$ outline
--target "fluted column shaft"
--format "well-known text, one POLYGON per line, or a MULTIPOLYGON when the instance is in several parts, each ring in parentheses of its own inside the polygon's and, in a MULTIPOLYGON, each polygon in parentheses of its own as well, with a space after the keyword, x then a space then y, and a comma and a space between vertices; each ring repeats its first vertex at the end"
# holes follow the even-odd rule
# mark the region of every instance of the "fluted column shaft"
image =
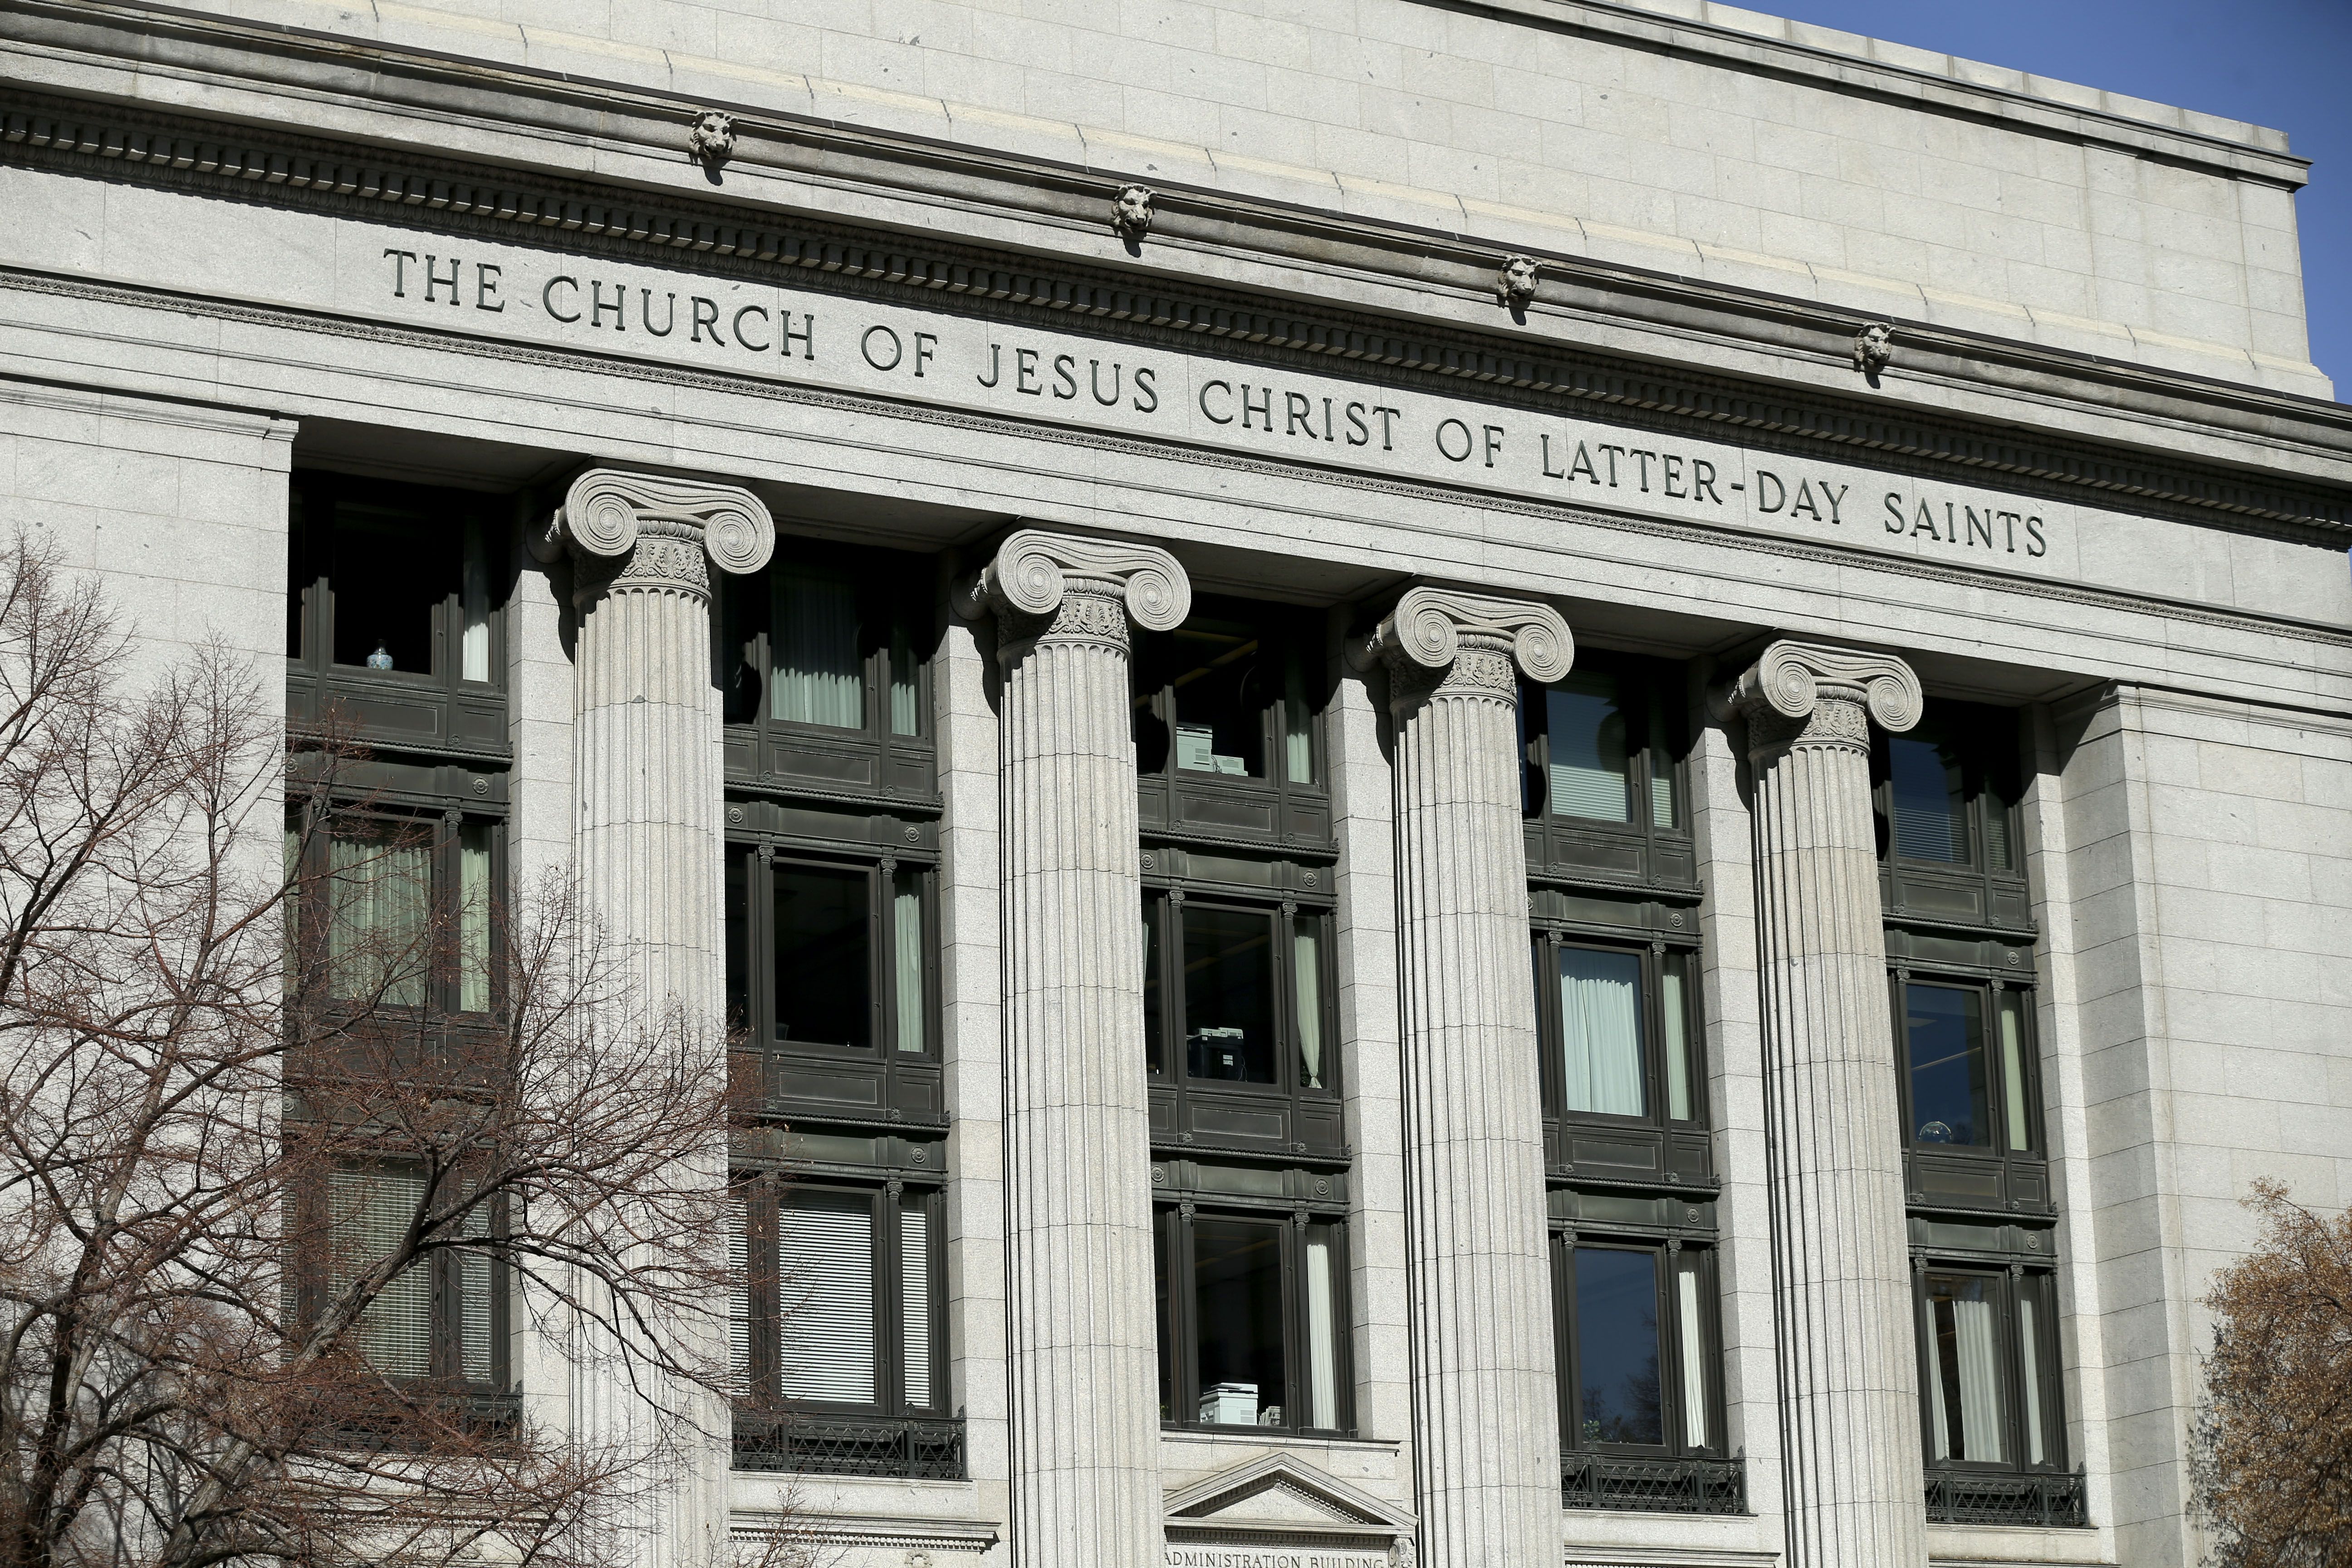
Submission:
POLYGON ((1438 1568, 1558 1563, 1562 1549, 1558 1395, 1548 1266, 1538 1047, 1528 960, 1528 891, 1518 775, 1515 653, 1538 679, 1557 679, 1569 666, 1567 629, 1549 609, 1414 589, 1376 637, 1389 661, 1395 730, 1394 772, 1413 1458, 1423 1561, 1438 1568))
MULTIPOLYGON (((734 488, 593 468, 574 481, 546 545, 568 544, 574 562, 574 605, 579 614, 573 724, 576 875, 586 908, 622 960, 646 1026, 677 1026, 710 1042, 709 1072, 724 1075, 722 762, 719 699, 712 679, 709 564, 754 571, 772 550, 772 524, 757 499, 734 488)), ((685 1424, 673 1430, 619 1367, 606 1331, 583 1324, 573 1381, 573 1435, 588 1445, 653 1466, 637 1477, 617 1519, 625 1558, 639 1564, 707 1568, 722 1558, 728 1538, 728 1408, 700 1387, 665 1386, 655 1396, 685 1424)), ((728 1164, 723 1146, 681 1155, 696 1176, 723 1185, 728 1164)))
POLYGON ((1902 1184, 1900 1126, 1869 775, 1869 716, 1908 729, 1919 711, 1916 683, 1897 662, 1778 644, 1743 686, 1755 782, 1753 813, 1768 1162, 1790 1568, 1923 1568, 1927 1559, 1916 1345, 1902 1184))
POLYGON ((1012 1550, 1017 1568, 1089 1568, 1159 1563, 1163 1554, 1149 1119, 1145 1071, 1137 781, 1130 716, 1129 618, 1171 627, 1190 602, 1180 568, 1162 552, 1024 531, 1012 536, 965 600, 968 608, 996 613, 1003 678, 1000 710, 1004 995, 1003 1097, 1012 1550))

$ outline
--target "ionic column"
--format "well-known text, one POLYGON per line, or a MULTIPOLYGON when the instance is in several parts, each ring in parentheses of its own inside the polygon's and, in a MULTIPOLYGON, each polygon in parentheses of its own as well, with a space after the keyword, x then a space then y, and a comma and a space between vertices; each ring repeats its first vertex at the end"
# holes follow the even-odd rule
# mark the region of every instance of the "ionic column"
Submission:
POLYGON ((1517 669, 1544 683, 1567 674, 1574 649, 1562 617, 1545 606, 1423 587, 1409 590, 1356 658, 1387 662, 1395 724, 1394 772, 1413 1458, 1423 1561, 1437 1568, 1557 1563, 1562 1550, 1559 1417, 1546 1234, 1539 1063, 1532 986, 1517 726, 1517 669))
MULTIPOLYGON (((723 1074, 723 868, 720 703, 712 678, 709 564, 738 574, 758 571, 773 552, 773 522, 760 499, 734 486, 592 468, 574 479, 539 553, 570 548, 579 622, 572 732, 576 873, 587 907, 628 966, 635 993, 651 1016, 669 1009, 712 1041, 711 1073, 723 1074)), ((720 1559, 727 1540, 728 1410, 699 1390, 667 1390, 664 1396, 691 1424, 664 1484, 644 1486, 625 1525, 635 1562, 704 1568, 720 1559)), ((590 1443, 647 1451, 658 1440, 657 1423, 614 1365, 590 1344, 575 1367, 573 1435, 590 1443)), ((714 1184, 725 1182, 725 1152, 705 1155, 714 1184)))
POLYGON ((1732 688, 1730 703, 1746 716, 1754 783, 1755 871, 1768 1163, 1790 1568, 1923 1568, 1927 1559, 1916 1338, 1908 1270, 1897 1091, 1869 776, 1870 720, 1893 732, 1910 729, 1921 715, 1921 688, 1907 665, 1890 656, 1779 641, 1732 688))
POLYGON ((1159 1563, 1163 1552, 1142 969, 1136 773, 1130 713, 1129 625, 1171 630, 1190 610, 1189 580, 1164 550, 1018 530, 958 598, 966 615, 995 614, 1001 666, 1003 1110, 1013 1563, 1019 1568, 1088 1568, 1159 1563))

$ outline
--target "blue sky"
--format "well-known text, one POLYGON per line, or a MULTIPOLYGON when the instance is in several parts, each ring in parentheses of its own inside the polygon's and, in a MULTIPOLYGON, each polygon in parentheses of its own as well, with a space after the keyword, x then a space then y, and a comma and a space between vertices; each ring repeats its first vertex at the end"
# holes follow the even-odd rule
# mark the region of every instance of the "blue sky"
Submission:
POLYGON ((2337 399, 2352 403, 2352 0, 1744 0, 1755 9, 2286 131, 2295 154, 2313 161, 2310 183, 2296 197, 2312 355, 2318 367, 2336 380, 2337 399))

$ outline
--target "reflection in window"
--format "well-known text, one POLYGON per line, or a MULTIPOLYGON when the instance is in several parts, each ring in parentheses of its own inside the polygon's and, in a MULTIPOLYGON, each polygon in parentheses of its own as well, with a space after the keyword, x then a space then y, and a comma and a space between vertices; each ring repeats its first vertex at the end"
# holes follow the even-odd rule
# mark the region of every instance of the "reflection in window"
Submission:
POLYGON ((1637 953, 1560 945, 1558 954, 1566 1110, 1640 1117, 1646 1110, 1642 1054, 1642 963, 1637 953))
POLYGON ((856 587, 846 577, 778 563, 772 571, 773 606, 771 628, 772 715, 777 720, 857 730, 865 725, 860 645, 860 616, 856 587))
POLYGON ((1267 1084, 1278 1081, 1274 1020, 1274 959, 1271 920, 1263 912, 1190 906, 1182 914, 1187 1071, 1194 1078, 1267 1084))
POLYGON ((1194 1307, 1199 1377, 1198 1419, 1204 1425, 1280 1426, 1287 1421, 1279 1227, 1276 1224, 1202 1216, 1193 1222, 1194 1307))
POLYGON ((1148 1070, 1156 1076, 1165 1069, 1162 1058, 1163 1014, 1160 984, 1160 910, 1164 907, 1161 900, 1147 892, 1142 908, 1143 992, 1148 1070))
POLYGON ((778 861, 773 866, 774 954, 772 991, 777 1040, 866 1047, 870 1042, 869 874, 862 869, 802 865, 778 861))
POLYGON ((1176 764, 1181 770, 1264 778, 1262 717, 1269 697, 1260 679, 1260 644, 1255 633, 1245 626, 1195 619, 1173 633, 1181 667, 1173 678, 1176 764))
POLYGON ((1618 678, 1611 672, 1574 672, 1546 690, 1549 803, 1553 815, 1616 822, 1632 821, 1627 762, 1627 721, 1619 699, 1618 678))
MULTIPOLYGON (((333 663, 343 666, 424 674, 434 672, 435 618, 447 595, 459 552, 448 534, 414 512, 367 506, 343 500, 332 510, 333 663), (438 534, 439 549, 425 543, 438 534)), ((488 679, 486 640, 481 679, 488 679)), ((482 580, 487 629, 487 571, 482 580)))
POLYGON ((1920 1143, 1989 1147, 1993 1143, 1983 1026, 1983 997, 1979 990, 1916 984, 1904 986, 1910 1101, 1914 1140, 1920 1143))
POLYGON ((1895 849, 1900 858, 1948 864, 1967 864, 1969 860, 1967 803, 1962 770, 1957 751, 1943 743, 1916 736, 1889 736, 1888 750, 1895 849))
POLYGON ((1929 1347, 1928 1408, 1932 1458, 1998 1463, 2006 1460, 2004 1378, 1998 1342, 1996 1281, 1984 1276, 1930 1272, 1926 1276, 1926 1331, 1929 1347))
POLYGON ((1575 1307, 1579 1372, 1577 1415, 1582 1443, 1659 1445, 1665 1441, 1661 1397, 1661 1347, 1658 1313, 1657 1254, 1652 1251, 1580 1247, 1574 1250, 1575 1307))

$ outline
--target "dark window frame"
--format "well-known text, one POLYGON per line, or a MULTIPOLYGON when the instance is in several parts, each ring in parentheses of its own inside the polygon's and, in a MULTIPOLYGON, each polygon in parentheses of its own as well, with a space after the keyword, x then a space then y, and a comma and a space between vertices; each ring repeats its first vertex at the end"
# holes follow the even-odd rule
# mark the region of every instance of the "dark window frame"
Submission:
POLYGON ((505 813, 453 802, 406 804, 339 799, 325 803, 324 816, 306 828, 299 803, 288 814, 287 831, 299 836, 300 864, 288 868, 296 879, 290 892, 296 935, 289 952, 289 994, 306 1005, 332 1009, 351 1000, 330 992, 328 932, 333 904, 331 849, 339 825, 360 821, 404 825, 428 839, 430 885, 425 916, 435 933, 425 982, 427 996, 420 1005, 386 1001, 377 1005, 382 1017, 440 1019, 458 1027, 484 1027, 505 1015, 504 970, 496 945, 504 940, 509 865, 508 822, 505 813), (488 829, 489 863, 485 961, 488 1006, 468 1010, 462 1005, 462 830, 470 824, 488 829))
POLYGON ((1355 1436, 1350 1258, 1348 1215, 1319 1208, 1275 1209, 1185 1200, 1156 1202, 1153 1226, 1163 1429, 1225 1433, 1251 1432, 1347 1437, 1355 1436), (1261 1225, 1278 1230, 1284 1299, 1284 1352, 1286 1388, 1293 1391, 1281 1425, 1247 1426, 1203 1422, 1197 1418, 1201 1391, 1194 1307, 1193 1221, 1202 1217, 1261 1225), (1306 1262, 1309 1230, 1320 1228, 1331 1250, 1331 1295, 1335 1426, 1322 1428, 1288 1416, 1312 1408, 1309 1310, 1306 1262))
POLYGON ((1888 921, 2019 931, 2032 928, 2023 810, 2025 767, 2019 710, 1931 697, 1918 726, 1896 738, 1874 726, 1871 759, 1872 795, 1883 903, 1888 921), (1965 864, 1902 856, 1893 773, 1893 747, 1912 741, 1942 744, 1955 751, 1962 777, 1968 855, 1965 864), (2010 864, 1992 865, 1990 824, 1998 815, 2004 826, 2010 864))
POLYGON ((508 605, 512 577, 509 499, 487 493, 307 469, 295 472, 289 488, 288 700, 289 719, 299 725, 325 723, 331 710, 377 745, 416 751, 500 755, 507 752, 508 605), (451 585, 431 611, 431 657, 426 670, 379 670, 334 661, 338 605, 334 517, 343 502, 425 516, 448 511, 458 547, 451 585), (470 521, 481 529, 487 576, 488 678, 479 681, 462 678, 464 528, 470 521))
POLYGON ((832 799, 869 799, 885 802, 935 801, 938 792, 934 689, 937 643, 940 631, 934 558, 927 553, 842 544, 797 536, 780 536, 769 567, 745 577, 720 576, 714 672, 721 691, 728 786, 832 799), (797 566, 845 578, 856 586, 859 609, 863 724, 855 730, 773 717, 773 608, 778 572, 797 566), (914 734, 895 733, 889 717, 893 637, 903 628, 914 663, 914 734))
POLYGON ((1545 1124, 1548 1174, 1556 1183, 1607 1182, 1672 1187, 1714 1184, 1710 1064, 1701 990, 1700 948, 1694 935, 1667 935, 1637 926, 1613 928, 1538 919, 1530 928, 1531 980, 1534 984, 1541 1102, 1545 1124), (1558 980, 1558 951, 1562 945, 1638 956, 1641 964, 1645 1114, 1638 1116, 1566 1110, 1564 1029, 1558 980), (1692 1116, 1673 1119, 1664 1050, 1665 960, 1679 956, 1684 967, 1684 1031, 1692 1116))
POLYGON ((1150 1014, 1146 1013, 1146 1075, 1155 1142, 1204 1152, 1255 1153, 1288 1160, 1299 1157, 1345 1159, 1344 1103, 1337 999, 1336 910, 1328 905, 1198 885, 1174 886, 1146 882, 1142 914, 1158 934, 1156 944, 1146 939, 1147 957, 1156 945, 1159 1039, 1151 1039, 1150 1014), (1278 1078, 1273 1084, 1195 1078, 1183 1068, 1188 1058, 1181 932, 1185 911, 1196 907, 1264 916, 1273 932, 1274 1018, 1278 1078), (1301 1041, 1297 1023, 1297 974, 1288 923, 1302 918, 1318 921, 1318 1003, 1323 1044, 1322 1085, 1310 1089, 1303 1081, 1301 1041), (1199 1124, 1198 1111, 1262 1112, 1280 1107, 1285 1136, 1257 1137, 1229 1129, 1213 1131, 1199 1124))
POLYGON ((1323 611, 1272 602, 1200 595, 1186 623, 1225 623, 1255 630, 1254 642, 1284 669, 1283 688, 1260 708, 1256 721, 1265 776, 1229 775, 1181 768, 1178 743, 1180 647, 1185 629, 1136 633, 1131 660, 1130 692, 1137 757, 1139 822, 1145 835, 1318 848, 1333 842, 1326 719, 1330 695, 1323 611), (1284 757, 1289 659, 1301 667, 1312 780, 1292 781, 1284 757))
POLYGON ((1554 1226, 1549 1236, 1548 1262, 1552 1282, 1559 1438, 1562 1453, 1675 1459, 1726 1458, 1727 1448, 1718 1245, 1696 1243, 1678 1237, 1658 1237, 1554 1226), (1580 1347, 1575 1304, 1574 1254, 1580 1247, 1640 1252, 1655 1258, 1660 1356, 1661 1445, 1585 1441, 1580 1409, 1580 1347), (1708 1407, 1706 1413, 1707 1442, 1691 1444, 1681 1375, 1688 1355, 1673 1281, 1684 1258, 1690 1258, 1701 1283, 1697 1293, 1704 1333, 1711 1336, 1716 1350, 1701 1369, 1708 1407))
POLYGON ((1924 1462, 1930 1476, 1942 1472, 1962 1475, 2065 1475, 2068 1471, 2066 1405, 2055 1267, 1990 1261, 1939 1251, 1915 1256, 1911 1298, 1920 1394, 1919 1422, 1924 1462), (1994 1281, 1996 1356, 2001 1365, 2005 1459, 1996 1461, 1936 1458, 1930 1380, 1940 1373, 1927 1340, 1927 1279, 1930 1274, 1958 1275, 1994 1281), (2030 1279, 2045 1318, 2037 1392, 2044 1415, 2045 1458, 2038 1463, 2026 1458, 2024 1380, 2017 1294, 2030 1279))
POLYGON ((1631 814, 1624 823, 1555 811, 1549 775, 1549 687, 1522 680, 1518 689, 1517 718, 1521 752, 1522 808, 1530 878, 1622 882, 1630 886, 1693 887, 1696 879, 1687 758, 1690 740, 1681 666, 1668 661, 1598 650, 1580 650, 1576 669, 1616 676, 1622 700, 1637 694, 1640 701, 1627 701, 1627 787, 1631 814), (1656 823, 1652 800, 1653 781, 1662 777, 1668 783, 1677 821, 1672 826, 1656 823))
POLYGON ((1907 1198, 1913 1206, 2041 1215, 2055 1212, 2056 1195, 2051 1173, 2034 984, 2021 977, 1914 963, 1891 967, 1887 980, 1907 1198), (1917 1136, 1919 1123, 1913 1105, 1907 991, 1913 984, 1973 993, 1980 996, 1988 1115, 1992 1137, 1988 1145, 1922 1142, 1917 1136), (2005 994, 2016 996, 2020 1028, 2019 1058, 2023 1082, 2017 1088, 2027 1121, 2027 1148, 2010 1147, 2009 1073, 2000 1036, 2000 999, 2005 994))
POLYGON ((768 1110, 803 1120, 850 1124, 944 1125, 940 866, 930 854, 903 856, 871 844, 814 843, 730 833, 725 843, 723 922, 730 1019, 745 1030, 744 1048, 760 1062, 762 1100, 768 1110), (777 863, 863 872, 867 879, 868 1043, 863 1046, 778 1039, 772 994, 774 963, 773 868, 777 863), (898 1047, 898 1005, 894 968, 895 877, 911 873, 919 879, 923 915, 923 1049, 910 1052, 898 1047), (819 1092, 829 1085, 846 1089, 860 1079, 874 1083, 870 1099, 819 1092))

